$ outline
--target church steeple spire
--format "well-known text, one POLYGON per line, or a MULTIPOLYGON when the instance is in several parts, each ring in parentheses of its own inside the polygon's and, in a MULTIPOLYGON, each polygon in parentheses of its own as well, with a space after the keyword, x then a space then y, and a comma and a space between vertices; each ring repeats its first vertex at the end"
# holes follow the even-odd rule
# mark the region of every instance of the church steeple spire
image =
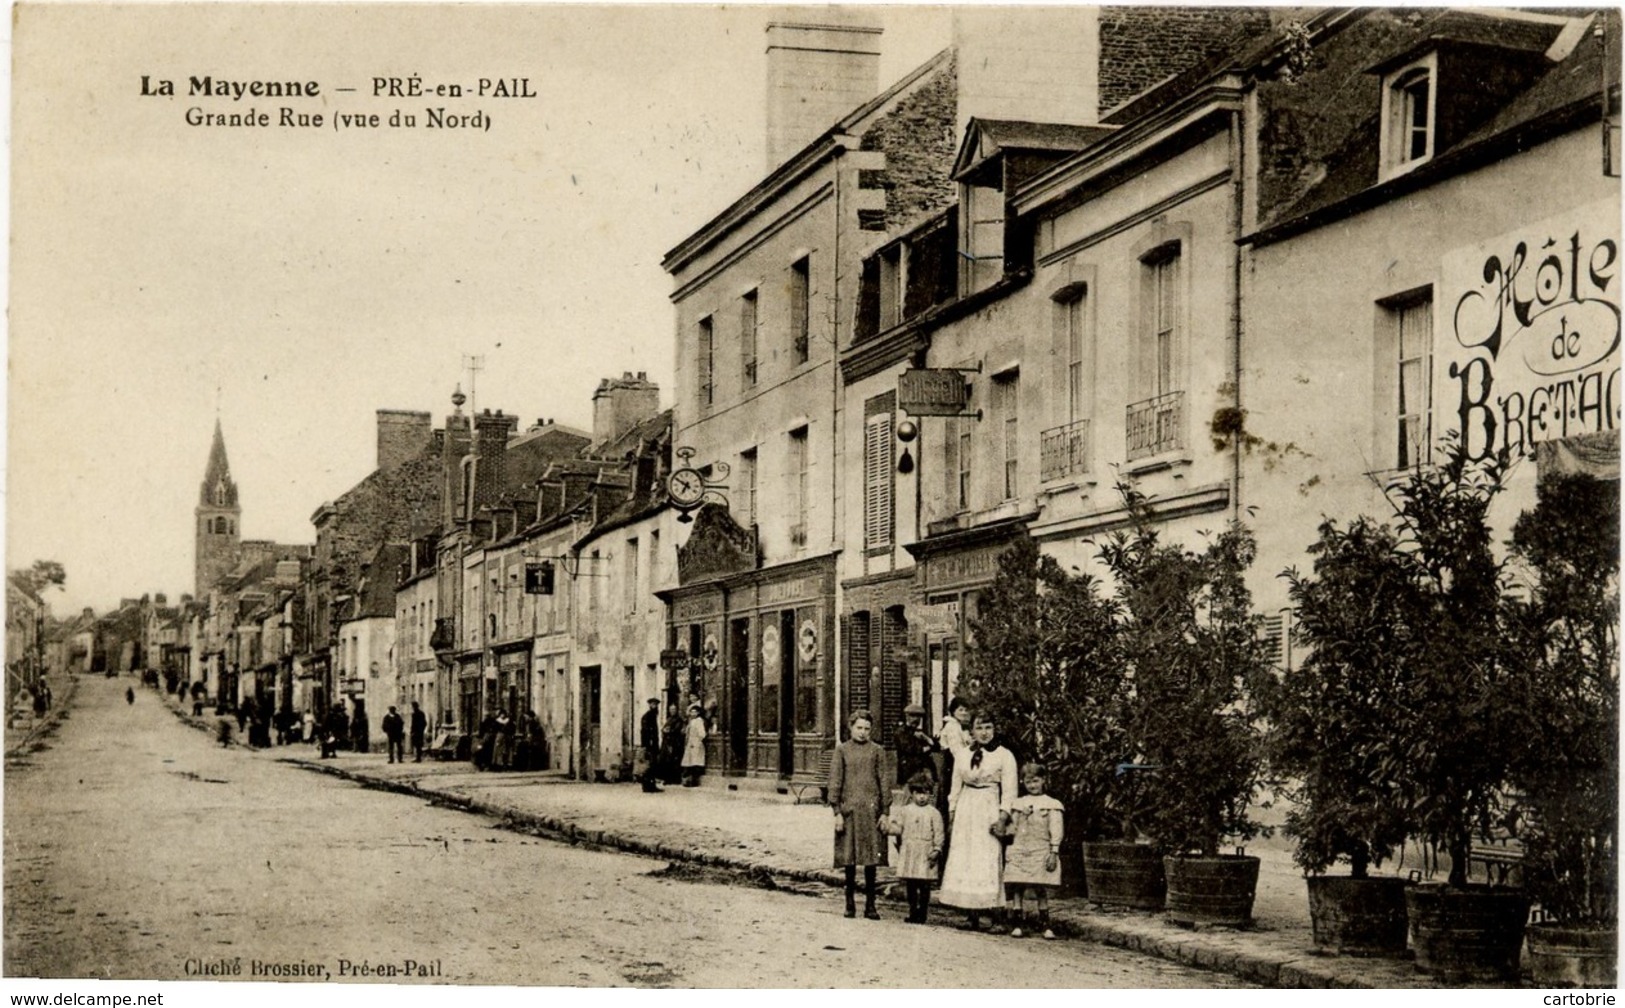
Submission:
POLYGON ((217 416, 211 449, 204 479, 201 485, 199 505, 206 508, 234 508, 238 507, 237 488, 231 478, 221 424, 217 416))
POLYGON ((239 557, 241 537, 239 523, 241 514, 237 487, 231 477, 220 421, 217 417, 206 473, 201 485, 199 501, 195 511, 195 590, 198 598, 206 598, 211 585, 236 566, 239 557))

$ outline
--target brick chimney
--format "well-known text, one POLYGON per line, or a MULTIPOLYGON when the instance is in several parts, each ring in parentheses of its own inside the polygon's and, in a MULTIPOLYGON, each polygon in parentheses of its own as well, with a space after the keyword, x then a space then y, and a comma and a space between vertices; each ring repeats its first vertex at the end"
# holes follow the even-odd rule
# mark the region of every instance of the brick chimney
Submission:
POLYGON ((474 418, 475 483, 473 496, 474 514, 467 516, 472 519, 482 507, 491 507, 498 503, 505 480, 505 459, 507 442, 517 428, 518 417, 504 415, 500 410, 494 413, 486 409, 474 418))
POLYGON ((416 411, 392 409, 380 409, 376 411, 377 433, 376 466, 378 470, 389 470, 414 457, 431 442, 432 434, 431 414, 425 411, 416 411))
POLYGON ((659 390, 657 385, 647 380, 647 372, 624 372, 620 379, 602 379, 593 397, 593 443, 600 446, 619 437, 640 423, 659 414, 659 390))
POLYGON ((767 169, 769 173, 847 114, 879 93, 880 29, 872 12, 860 8, 830 6, 818 12, 816 21, 772 22, 767 26, 767 169))

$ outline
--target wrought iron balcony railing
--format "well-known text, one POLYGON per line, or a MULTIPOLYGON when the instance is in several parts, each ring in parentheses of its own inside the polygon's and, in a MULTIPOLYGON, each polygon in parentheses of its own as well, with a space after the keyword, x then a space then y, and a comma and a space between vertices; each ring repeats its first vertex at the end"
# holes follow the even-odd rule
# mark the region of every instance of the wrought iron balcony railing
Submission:
POLYGON ((1046 483, 1074 474, 1090 472, 1090 420, 1082 419, 1044 431, 1041 435, 1041 481, 1046 483))
POLYGON ((1126 409, 1126 460, 1133 461, 1185 448, 1185 391, 1176 391, 1129 405, 1126 409))

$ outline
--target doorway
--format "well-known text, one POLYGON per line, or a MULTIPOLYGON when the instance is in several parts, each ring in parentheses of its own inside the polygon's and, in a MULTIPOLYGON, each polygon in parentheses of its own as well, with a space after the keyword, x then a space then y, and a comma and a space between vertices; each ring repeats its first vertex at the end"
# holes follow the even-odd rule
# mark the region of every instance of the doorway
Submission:
POLYGON ((728 759, 727 770, 737 772, 747 769, 749 733, 749 698, 750 646, 749 618, 732 620, 730 627, 730 647, 731 671, 726 712, 726 721, 722 728, 728 743, 728 759))
POLYGON ((795 695, 796 647, 796 632, 795 611, 786 609, 779 614, 780 629, 779 634, 779 695, 780 705, 779 732, 779 772, 781 776, 788 777, 794 774, 794 754, 796 699, 795 695))
POLYGON ((592 781, 601 770, 600 747, 602 739, 601 721, 602 705, 601 669, 598 665, 581 668, 580 677, 579 741, 580 761, 580 779, 592 781))

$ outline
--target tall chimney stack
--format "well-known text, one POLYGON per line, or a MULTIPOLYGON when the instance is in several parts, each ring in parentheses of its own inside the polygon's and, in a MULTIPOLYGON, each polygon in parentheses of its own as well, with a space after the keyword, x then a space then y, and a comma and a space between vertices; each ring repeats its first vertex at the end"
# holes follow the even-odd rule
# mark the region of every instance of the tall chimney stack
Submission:
POLYGON ((431 416, 429 412, 394 409, 380 409, 376 411, 377 423, 376 469, 386 471, 414 457, 431 442, 432 434, 431 416))
POLYGON ((770 23, 767 27, 767 169, 769 173, 844 116, 879 93, 880 28, 873 13, 860 7, 830 7, 817 15, 815 20, 770 23))

